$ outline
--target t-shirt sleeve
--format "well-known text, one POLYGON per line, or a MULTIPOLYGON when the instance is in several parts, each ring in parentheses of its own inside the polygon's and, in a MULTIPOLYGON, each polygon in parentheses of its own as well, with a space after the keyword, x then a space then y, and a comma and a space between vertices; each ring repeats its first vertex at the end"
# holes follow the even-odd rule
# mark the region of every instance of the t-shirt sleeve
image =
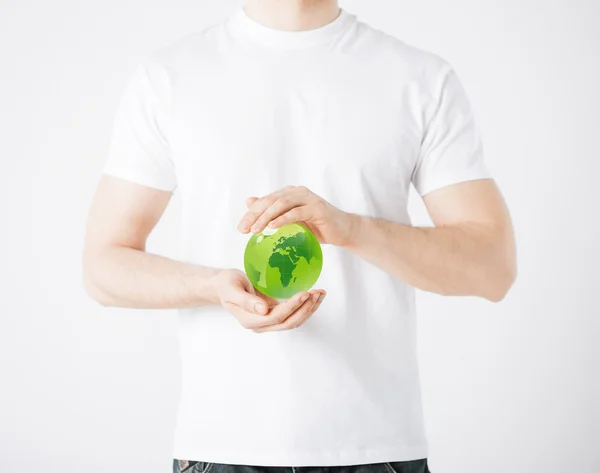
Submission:
POLYGON ((422 196, 437 189, 453 184, 491 177, 484 161, 481 139, 467 95, 455 72, 450 66, 443 71, 441 83, 432 104, 433 108, 422 138, 421 146, 412 177, 412 181, 418 193, 422 196))
POLYGON ((117 107, 112 129, 108 157, 103 169, 104 173, 146 186, 172 192, 176 187, 176 176, 167 136, 168 120, 167 85, 162 77, 151 77, 147 64, 140 63, 128 83, 117 107))

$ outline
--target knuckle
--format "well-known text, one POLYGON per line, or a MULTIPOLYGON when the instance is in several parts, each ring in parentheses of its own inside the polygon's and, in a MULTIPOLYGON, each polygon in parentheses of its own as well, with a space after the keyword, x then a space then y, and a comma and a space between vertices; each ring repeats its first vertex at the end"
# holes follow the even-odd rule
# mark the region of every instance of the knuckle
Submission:
POLYGON ((321 210, 325 209, 326 205, 326 203, 324 200, 320 199, 318 199, 315 204, 318 209, 321 210))

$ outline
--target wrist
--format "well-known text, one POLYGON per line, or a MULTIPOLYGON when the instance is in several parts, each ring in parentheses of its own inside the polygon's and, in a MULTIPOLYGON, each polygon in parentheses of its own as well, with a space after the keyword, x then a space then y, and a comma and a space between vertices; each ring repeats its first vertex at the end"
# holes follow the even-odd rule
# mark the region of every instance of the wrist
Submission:
POLYGON ((352 213, 347 213, 346 217, 347 221, 347 235, 343 242, 339 246, 346 249, 350 249, 356 246, 360 240, 366 218, 358 214, 352 213))
POLYGON ((207 305, 219 305, 221 302, 220 289, 222 286, 222 282, 221 284, 222 277, 226 270, 217 268, 211 268, 211 272, 205 280, 206 282, 205 287, 205 291, 203 299, 207 305))

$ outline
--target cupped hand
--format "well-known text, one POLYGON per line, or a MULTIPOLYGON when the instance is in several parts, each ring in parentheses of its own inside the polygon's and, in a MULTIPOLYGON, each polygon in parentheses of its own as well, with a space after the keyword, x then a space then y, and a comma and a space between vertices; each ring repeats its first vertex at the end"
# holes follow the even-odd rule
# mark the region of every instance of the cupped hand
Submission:
POLYGON ((242 271, 235 269, 228 269, 218 272, 212 279, 215 291, 220 304, 237 319, 243 327, 258 333, 293 329, 303 325, 318 309, 326 294, 324 290, 303 291, 284 301, 279 301, 264 295, 257 291, 242 271))
POLYGON ((267 227, 275 229, 288 223, 297 222, 301 223, 310 229, 321 243, 343 246, 349 242, 357 222, 357 215, 342 211, 308 189, 303 186, 286 186, 286 187, 260 198, 250 196, 246 203, 248 210, 238 224, 238 230, 243 233, 260 233, 267 227))

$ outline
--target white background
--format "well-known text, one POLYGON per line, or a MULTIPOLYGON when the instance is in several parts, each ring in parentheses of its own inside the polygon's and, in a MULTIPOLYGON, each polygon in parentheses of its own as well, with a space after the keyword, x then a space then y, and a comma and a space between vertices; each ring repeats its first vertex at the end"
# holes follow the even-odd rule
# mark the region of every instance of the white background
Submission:
MULTIPOLYGON (((341 5, 367 22, 417 46, 437 53, 453 63, 469 94, 484 136, 487 160, 510 206, 518 238, 519 278, 508 297, 498 305, 474 298, 449 298, 419 293, 419 348, 432 473, 592 473, 600 471, 600 361, 598 203, 600 112, 600 4, 595 0, 437 0, 409 1, 343 1, 341 5)), ((105 158, 116 104, 139 59, 184 35, 222 19, 238 5, 232 0, 105 0, 85 3, 80 0, 0 0, 0 224, 0 472, 37 471, 56 473, 168 472, 171 467, 170 451, 179 391, 179 365, 174 312, 105 309, 88 299, 81 285, 81 251, 87 210, 105 158)), ((173 255, 178 207, 176 200, 152 237, 150 251, 173 255)), ((421 202, 415 197, 410 204, 415 222, 429 224, 421 202)))

